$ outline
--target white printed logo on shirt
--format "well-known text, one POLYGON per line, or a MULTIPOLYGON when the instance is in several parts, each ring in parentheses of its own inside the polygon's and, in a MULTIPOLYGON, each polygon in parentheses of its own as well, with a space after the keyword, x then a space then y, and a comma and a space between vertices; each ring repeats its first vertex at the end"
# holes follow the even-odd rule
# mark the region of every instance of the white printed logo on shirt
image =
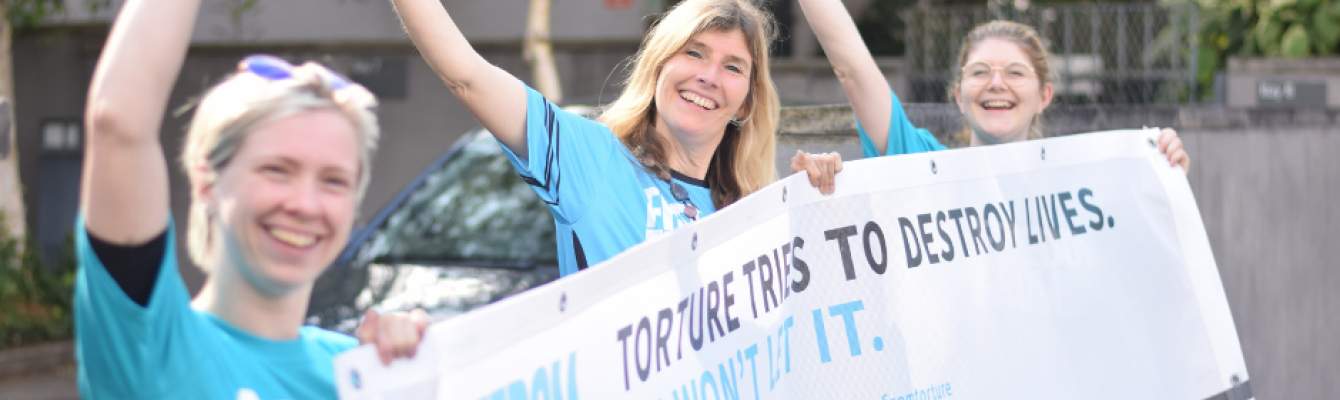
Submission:
POLYGON ((662 195, 658 187, 644 187, 644 192, 647 198, 647 221, 645 237, 650 239, 671 231, 690 222, 690 219, 683 213, 686 205, 667 196, 662 195))
POLYGON ((237 393, 236 400, 260 400, 259 396, 254 390, 247 388, 240 388, 237 393))

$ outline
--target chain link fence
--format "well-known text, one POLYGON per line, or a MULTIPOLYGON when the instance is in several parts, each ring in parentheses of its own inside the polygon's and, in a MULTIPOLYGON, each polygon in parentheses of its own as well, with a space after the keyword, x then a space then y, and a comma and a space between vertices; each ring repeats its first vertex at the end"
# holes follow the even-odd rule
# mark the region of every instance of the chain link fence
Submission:
POLYGON ((1019 22, 1036 28, 1052 55, 1050 62, 1055 93, 1054 104, 1187 104, 1197 99, 1196 63, 1196 35, 1199 10, 1193 3, 1166 4, 1146 3, 1119 4, 1099 3, 1093 4, 1038 5, 1022 9, 1014 9, 1007 6, 963 6, 913 7, 901 12, 906 31, 907 76, 912 102, 948 102, 948 86, 957 75, 959 50, 964 37, 976 26, 997 19, 1019 22))

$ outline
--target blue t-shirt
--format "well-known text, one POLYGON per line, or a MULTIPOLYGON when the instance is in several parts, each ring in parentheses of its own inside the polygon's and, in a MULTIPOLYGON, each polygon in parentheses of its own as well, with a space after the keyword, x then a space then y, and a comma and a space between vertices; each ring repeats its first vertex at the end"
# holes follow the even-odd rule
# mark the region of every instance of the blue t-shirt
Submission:
POLYGON ((504 145, 504 150, 520 175, 547 204, 554 218, 561 275, 566 276, 586 267, 598 264, 637 244, 692 222, 684 212, 687 205, 696 206, 700 219, 716 210, 706 183, 674 172, 672 180, 687 191, 687 201, 680 201, 673 196, 670 184, 646 170, 607 126, 558 108, 528 86, 526 131, 529 160, 519 157, 504 145))
POLYGON ((947 150, 946 146, 942 144, 927 130, 914 127, 907 117, 898 97, 890 90, 892 101, 892 110, 890 120, 886 152, 880 155, 864 128, 857 122, 857 129, 860 136, 864 158, 868 158, 889 155, 912 154, 933 151, 947 150))
POLYGON ((189 295, 178 271, 174 229, 169 225, 163 259, 147 306, 141 306, 129 298, 108 272, 91 247, 81 215, 76 227, 76 249, 79 267, 75 290, 76 352, 78 360, 78 379, 81 397, 87 400, 118 399, 177 399, 264 400, 333 399, 337 397, 333 373, 332 356, 358 345, 355 338, 313 327, 301 327, 299 339, 273 340, 251 334, 210 313, 191 309, 189 295))

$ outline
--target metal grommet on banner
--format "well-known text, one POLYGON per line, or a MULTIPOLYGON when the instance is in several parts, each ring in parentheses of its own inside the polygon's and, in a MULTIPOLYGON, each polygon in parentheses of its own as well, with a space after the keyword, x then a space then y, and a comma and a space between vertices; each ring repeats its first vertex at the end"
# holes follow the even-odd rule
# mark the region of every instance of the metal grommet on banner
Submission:
POLYGON ((559 302, 559 308, 560 312, 564 312, 566 307, 566 293, 562 293, 560 297, 559 302))
POLYGON ((786 202, 787 198, 787 187, 784 186, 782 190, 782 202, 786 202))
POLYGON ((938 174, 937 170, 937 166, 934 160, 931 160, 930 165, 932 174, 938 174))
POLYGON ((1041 159, 1045 161, 1046 157, 1045 147, 1041 148, 1041 159))
POLYGON ((1155 149, 1158 145, 1154 138, 1147 138, 1147 142, 1150 147, 1155 149))
POLYGON ((698 241, 698 235, 694 232, 691 243, 691 248, 692 250, 696 250, 696 246, 698 241))
POLYGON ((352 386, 356 389, 361 389, 361 378, 357 370, 351 370, 350 375, 351 373, 350 379, 352 386))

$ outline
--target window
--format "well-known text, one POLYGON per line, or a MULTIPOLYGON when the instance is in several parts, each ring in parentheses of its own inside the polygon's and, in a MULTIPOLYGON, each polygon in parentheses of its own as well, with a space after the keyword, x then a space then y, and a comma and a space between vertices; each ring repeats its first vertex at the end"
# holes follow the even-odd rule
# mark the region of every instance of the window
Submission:
POLYGON ((82 149, 82 127, 77 119, 48 119, 41 124, 42 148, 44 152, 76 152, 82 149))

